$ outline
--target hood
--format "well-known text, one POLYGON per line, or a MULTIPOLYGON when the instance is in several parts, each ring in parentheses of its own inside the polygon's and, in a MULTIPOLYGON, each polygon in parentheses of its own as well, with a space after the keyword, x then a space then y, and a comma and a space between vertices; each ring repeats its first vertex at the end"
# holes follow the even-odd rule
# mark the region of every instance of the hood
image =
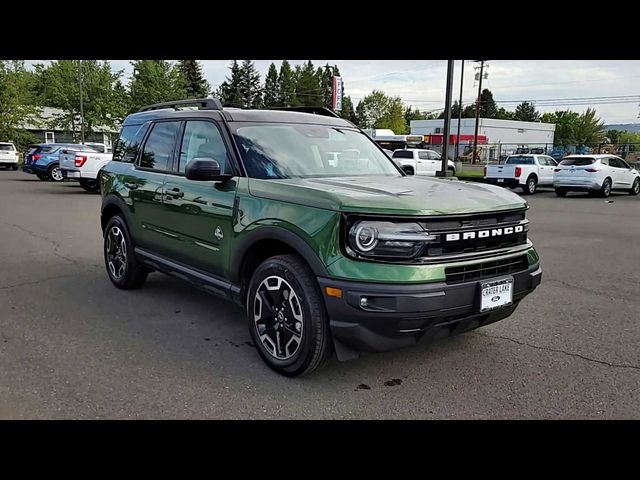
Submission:
POLYGON ((485 212, 521 208, 527 203, 519 196, 501 187, 479 183, 429 177, 407 176, 368 176, 362 177, 302 178, 265 180, 257 179, 250 179, 249 188, 251 194, 258 197, 343 212, 372 213, 403 215, 435 215, 485 212))

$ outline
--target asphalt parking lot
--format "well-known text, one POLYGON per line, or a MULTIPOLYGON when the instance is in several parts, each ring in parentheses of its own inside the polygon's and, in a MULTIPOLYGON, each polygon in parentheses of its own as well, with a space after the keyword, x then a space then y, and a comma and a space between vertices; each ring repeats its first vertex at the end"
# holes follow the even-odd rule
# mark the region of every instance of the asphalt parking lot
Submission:
POLYGON ((367 355, 348 363, 334 362, 310 377, 287 379, 270 371, 252 346, 241 309, 159 274, 151 275, 143 290, 124 292, 112 287, 103 268, 98 195, 85 193, 76 183, 52 184, 21 172, 0 171, 0 418, 261 418, 265 419, 446 418, 640 418, 640 197, 613 194, 608 201, 576 193, 560 200, 548 189, 530 198, 531 237, 542 257, 543 284, 523 301, 513 317, 473 332, 433 343, 381 354, 367 355))

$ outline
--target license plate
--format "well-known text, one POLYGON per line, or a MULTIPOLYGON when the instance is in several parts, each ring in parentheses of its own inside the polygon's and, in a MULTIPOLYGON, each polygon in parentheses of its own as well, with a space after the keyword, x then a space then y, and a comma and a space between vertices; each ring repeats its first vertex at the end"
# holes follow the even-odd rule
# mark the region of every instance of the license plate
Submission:
POLYGON ((504 182, 504 179, 501 178, 496 180, 498 181, 496 182, 500 183, 504 182))
POLYGON ((510 278, 488 282, 483 282, 481 285, 481 298, 480 311, 482 312, 506 306, 511 305, 513 300, 513 279, 510 278))

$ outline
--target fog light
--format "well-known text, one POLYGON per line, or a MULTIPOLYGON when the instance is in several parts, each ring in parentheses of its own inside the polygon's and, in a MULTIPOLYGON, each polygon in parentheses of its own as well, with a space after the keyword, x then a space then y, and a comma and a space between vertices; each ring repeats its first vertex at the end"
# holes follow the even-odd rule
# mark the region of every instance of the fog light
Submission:
POLYGON ((363 307, 367 307, 368 305, 368 299, 366 297, 362 297, 360 300, 360 306, 363 307))

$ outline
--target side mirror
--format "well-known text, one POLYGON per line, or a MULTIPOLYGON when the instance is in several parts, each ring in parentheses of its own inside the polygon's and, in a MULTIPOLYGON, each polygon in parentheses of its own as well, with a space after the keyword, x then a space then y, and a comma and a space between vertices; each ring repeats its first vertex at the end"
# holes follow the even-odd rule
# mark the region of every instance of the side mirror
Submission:
POLYGON ((231 178, 233 175, 225 174, 221 174, 221 168, 219 162, 212 158, 195 158, 186 165, 185 175, 187 179, 199 181, 225 181, 231 178))

